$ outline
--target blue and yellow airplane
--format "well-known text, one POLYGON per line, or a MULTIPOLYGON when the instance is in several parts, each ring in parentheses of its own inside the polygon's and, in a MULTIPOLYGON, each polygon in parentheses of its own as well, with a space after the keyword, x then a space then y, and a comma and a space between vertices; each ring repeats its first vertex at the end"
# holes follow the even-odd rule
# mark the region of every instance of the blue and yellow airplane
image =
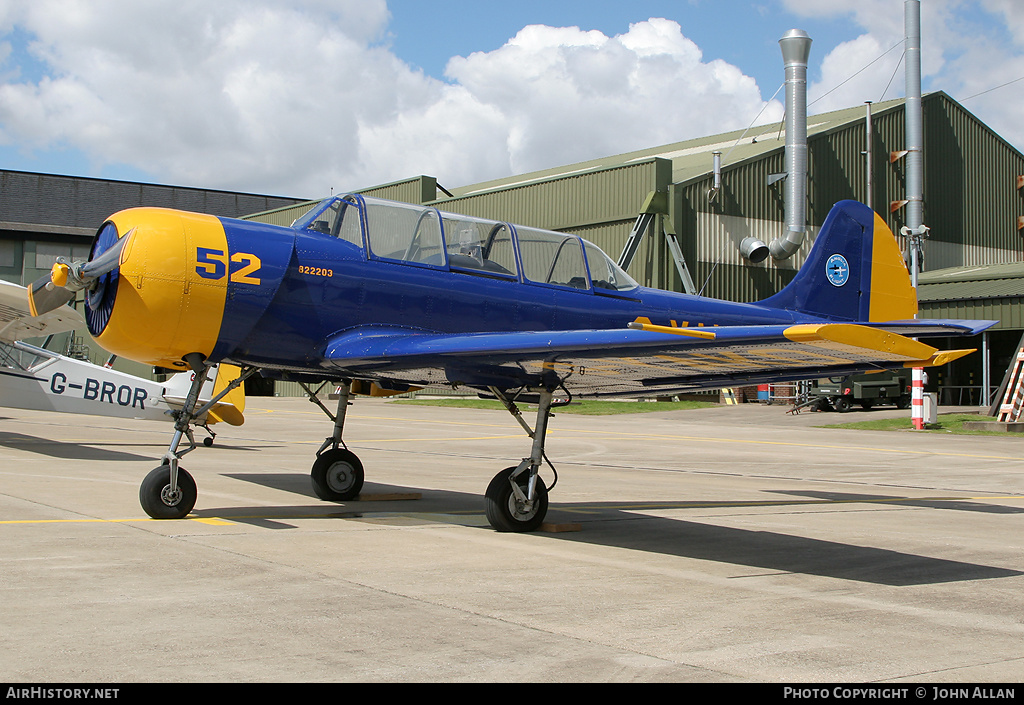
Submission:
POLYGON ((51 273, 30 287, 30 306, 35 314, 54 309, 85 288, 88 329, 102 347, 117 355, 155 366, 195 369, 197 375, 163 462, 146 477, 139 492, 143 508, 154 518, 182 518, 195 507, 196 483, 179 464, 181 439, 189 419, 206 411, 195 402, 209 364, 227 362, 243 368, 238 383, 253 374, 310 383, 326 379, 337 381, 341 391, 336 414, 321 405, 334 422, 334 432, 319 449, 311 472, 314 491, 325 501, 343 501, 357 496, 364 480, 363 465, 341 440, 350 394, 389 394, 429 385, 465 386, 500 399, 533 439, 529 457, 495 475, 485 493, 487 518, 498 531, 530 531, 541 525, 548 507, 548 488, 540 476, 548 417, 554 401, 575 396, 637 396, 838 375, 874 369, 941 365, 972 351, 940 351, 911 337, 974 335, 993 324, 985 321, 916 320, 917 298, 894 236, 879 216, 862 204, 847 200, 834 206, 796 278, 776 295, 756 303, 735 303, 641 287, 596 246, 576 236, 356 195, 328 198, 289 228, 152 207, 114 213, 98 230, 88 262, 58 262, 51 273), (522 418, 516 402, 538 405, 534 428, 522 418))

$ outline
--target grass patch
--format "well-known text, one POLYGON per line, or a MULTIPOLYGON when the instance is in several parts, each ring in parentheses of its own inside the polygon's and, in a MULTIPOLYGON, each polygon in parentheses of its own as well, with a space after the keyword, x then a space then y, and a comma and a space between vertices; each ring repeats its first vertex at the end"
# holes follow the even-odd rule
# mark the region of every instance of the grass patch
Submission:
MULTIPOLYGON (((1016 434, 996 431, 967 430, 963 428, 964 422, 989 420, 989 417, 976 414, 954 413, 938 415, 936 424, 927 424, 922 431, 926 432, 965 435, 983 435, 1007 437, 1016 434)), ((818 427, 823 428, 835 428, 869 430, 898 431, 915 431, 910 416, 904 418, 892 419, 884 419, 835 424, 826 424, 818 427)))
MULTIPOLYGON (((552 408, 555 413, 563 413, 589 415, 606 415, 644 413, 708 408, 720 406, 716 403, 695 401, 663 402, 638 402, 588 400, 572 403, 566 406, 552 408)), ((504 410, 504 406, 496 400, 465 398, 455 399, 409 399, 395 400, 389 403, 413 405, 504 410)))

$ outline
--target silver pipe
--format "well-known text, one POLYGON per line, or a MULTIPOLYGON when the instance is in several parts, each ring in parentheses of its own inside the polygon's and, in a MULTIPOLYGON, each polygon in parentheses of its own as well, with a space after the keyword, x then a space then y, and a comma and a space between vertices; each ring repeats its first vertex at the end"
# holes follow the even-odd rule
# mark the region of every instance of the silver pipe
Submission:
POLYGON ((786 83, 786 138, 785 155, 787 170, 786 193, 786 212, 787 234, 773 241, 769 247, 772 256, 777 260, 787 259, 795 253, 802 244, 806 233, 807 126, 807 102, 806 95, 807 73, 807 62, 812 41, 804 30, 791 29, 779 41, 785 63, 786 83))
POLYGON ((752 236, 748 236, 743 239, 740 244, 740 251, 743 257, 754 263, 760 263, 768 257, 769 253, 769 248, 760 240, 752 236))
MULTIPOLYGON (((921 45, 920 4, 919 0, 905 0, 906 59, 905 66, 906 96, 905 112, 907 160, 906 185, 906 200, 907 227, 912 231, 918 232, 923 223, 923 128, 921 82, 921 45)), ((916 288, 917 266, 911 271, 916 288)), ((911 256, 916 265, 917 255, 916 250, 911 256)))
POLYGON ((873 210, 873 123, 872 116, 871 101, 866 101, 866 147, 865 151, 866 185, 866 197, 864 202, 869 208, 873 210))
MULTIPOLYGON (((905 0, 905 25, 906 55, 905 78, 906 87, 905 112, 906 147, 908 151, 906 176, 907 224, 904 229, 911 252, 911 282, 916 292, 918 284, 919 252, 926 231, 923 224, 923 137, 921 95, 921 55, 920 0, 905 0)), ((912 424, 917 431, 924 429, 923 398, 924 373, 922 368, 916 366, 912 371, 912 424)))

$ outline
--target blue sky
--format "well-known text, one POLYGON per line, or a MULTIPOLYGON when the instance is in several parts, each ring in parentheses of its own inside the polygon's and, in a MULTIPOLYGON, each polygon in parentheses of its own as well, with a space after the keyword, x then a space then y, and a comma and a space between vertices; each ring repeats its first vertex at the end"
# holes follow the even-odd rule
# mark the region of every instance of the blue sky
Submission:
POLYGON ((766 88, 774 81, 771 93, 782 81, 781 57, 777 41, 786 31, 798 25, 808 31, 818 44, 831 47, 850 36, 847 19, 808 20, 799 18, 771 0, 748 2, 744 0, 663 0, 620 2, 597 0, 525 0, 513 3, 484 2, 463 0, 445 3, 443 12, 438 12, 436 5, 418 0, 392 0, 388 5, 393 15, 388 38, 396 53, 434 76, 442 77, 450 56, 497 49, 526 25, 577 26, 585 30, 598 30, 610 37, 627 31, 630 24, 654 17, 664 17, 678 21, 684 35, 696 41, 707 59, 722 59, 740 67, 766 88))
MULTIPOLYGON (((0 0, 0 168, 311 197, 427 173, 455 186, 745 127, 760 113, 762 122, 781 119, 781 101, 772 97, 785 79, 777 40, 790 28, 804 29, 813 37, 808 90, 812 114, 902 95, 903 0, 636 0, 628 3, 599 0, 518 0, 514 3, 449 0, 442 4, 411 0, 219 0, 215 4, 197 0, 0 0)), ((1024 79, 1024 3, 1020 0, 925 0, 922 4, 925 90, 946 90, 1019 149, 1024 147, 1023 107, 1024 79)))

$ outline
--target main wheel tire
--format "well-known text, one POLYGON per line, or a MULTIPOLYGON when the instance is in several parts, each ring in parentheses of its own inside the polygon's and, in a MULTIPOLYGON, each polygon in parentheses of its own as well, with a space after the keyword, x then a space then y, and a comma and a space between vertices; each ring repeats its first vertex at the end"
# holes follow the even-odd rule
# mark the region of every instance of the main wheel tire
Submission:
MULTIPOLYGON (((532 507, 528 510, 518 501, 510 482, 510 477, 517 467, 509 467, 497 474, 490 482, 485 494, 486 505, 485 512, 488 521, 495 530, 503 532, 528 532, 536 530, 544 521, 548 506, 548 491, 542 480, 538 477, 535 489, 535 497, 532 507)), ((524 472, 515 481, 525 494, 527 489, 528 473, 524 472)))
POLYGON ((874 401, 866 399, 859 402, 862 409, 866 410, 870 410, 872 408, 874 401))
POLYGON ((326 501, 345 501, 353 499, 359 495, 364 482, 363 466, 357 456, 348 450, 337 448, 322 453, 315 462, 311 471, 311 480, 314 491, 319 498, 326 501))
POLYGON ((851 407, 851 400, 847 397, 843 396, 836 399, 834 403, 834 407, 837 412, 844 413, 849 411, 851 407))
POLYGON ((167 463, 151 471, 142 482, 140 489, 140 502, 145 512, 154 519, 181 519, 188 515, 194 507, 197 499, 197 486, 191 475, 179 466, 177 473, 177 491, 172 490, 170 483, 170 468, 167 463))

